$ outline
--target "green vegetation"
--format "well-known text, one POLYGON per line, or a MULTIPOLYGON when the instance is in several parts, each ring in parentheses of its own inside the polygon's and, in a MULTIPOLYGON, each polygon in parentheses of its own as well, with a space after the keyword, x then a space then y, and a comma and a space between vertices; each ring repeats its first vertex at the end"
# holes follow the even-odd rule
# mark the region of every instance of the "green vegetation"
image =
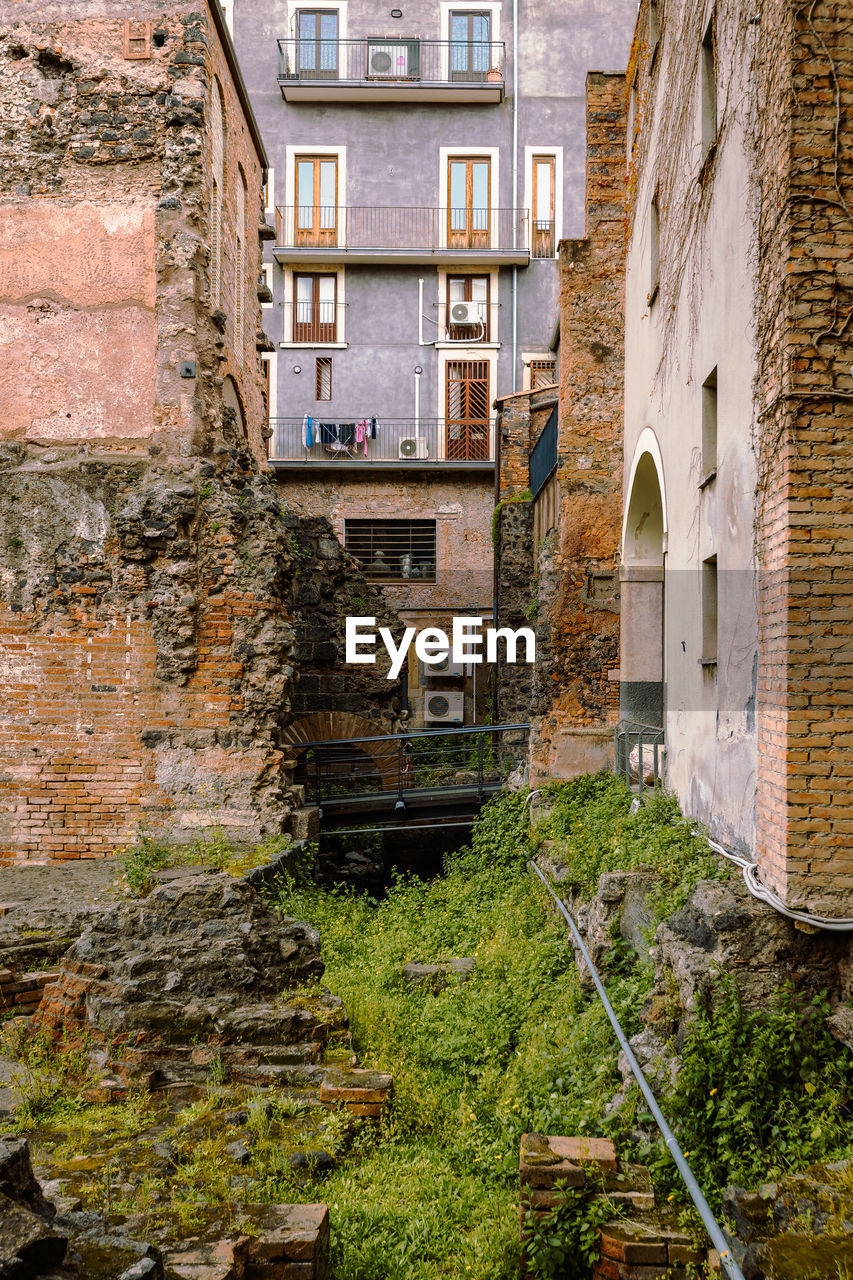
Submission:
POLYGON ((228 840, 222 828, 214 825, 205 828, 195 841, 187 845, 177 845, 155 831, 140 829, 136 843, 124 852, 125 879, 133 896, 140 897, 150 892, 157 882, 157 872, 168 867, 178 866, 211 868, 238 876, 273 860, 289 847, 290 841, 288 836, 273 837, 250 849, 235 849, 228 840))
MULTIPOLYGON (((133 1201, 160 1223, 168 1216, 182 1231, 209 1213, 240 1215, 239 1202, 324 1200, 331 1206, 333 1275, 340 1280, 510 1280, 518 1269, 518 1150, 522 1132, 610 1136, 623 1157, 650 1164, 658 1193, 683 1209, 686 1196, 635 1086, 616 1111, 606 1109, 621 1085, 615 1039, 600 1002, 582 990, 565 928, 525 866, 530 853, 526 796, 504 793, 486 807, 467 848, 448 857, 444 876, 429 882, 399 878, 380 902, 348 892, 322 890, 304 874, 289 878, 277 904, 288 915, 311 921, 322 933, 326 985, 345 1000, 360 1064, 394 1072, 394 1097, 378 1131, 336 1113, 312 1113, 309 1102, 288 1094, 246 1102, 252 1145, 250 1163, 237 1167, 224 1148, 236 1135, 224 1118, 235 1090, 211 1080, 206 1099, 169 1118, 156 1100, 130 1100, 117 1108, 88 1106, 55 1061, 30 1061, 33 1093, 20 1122, 36 1136, 42 1156, 53 1142, 57 1161, 96 1151, 95 1164, 81 1170, 73 1191, 88 1203, 133 1201), (444 961, 457 956, 476 957, 473 975, 436 993, 403 983, 403 963, 444 961), (146 1133, 154 1124, 179 1151, 175 1169, 167 1176, 151 1169, 146 1133), (293 1170, 288 1153, 308 1146, 334 1152, 338 1166, 324 1178, 311 1165, 293 1170)), ((674 1089, 661 1103, 715 1209, 726 1184, 756 1185, 818 1160, 830 1162, 852 1153, 853 1057, 826 1034, 822 1000, 807 1002, 784 987, 759 1010, 742 1008, 734 985, 721 974, 715 995, 685 1023, 673 989, 667 1026, 683 1062, 674 1089)), ((550 812, 535 825, 536 839, 549 838, 581 897, 592 896, 602 871, 650 866, 656 872, 655 920, 680 906, 698 879, 731 874, 692 832, 669 796, 653 795, 632 815, 630 794, 621 779, 601 775, 548 789, 550 812)), ((570 1256, 580 1278, 594 1251, 599 1204, 579 1209, 573 1192, 535 1227, 530 1254, 536 1276, 552 1277, 570 1256)), ((629 1037, 638 1031, 653 975, 627 945, 616 939, 603 969, 609 995, 629 1037)))
POLYGON ((493 512, 491 529, 493 546, 495 553, 499 554, 499 542, 501 513, 504 507, 510 503, 526 502, 532 500, 532 492, 529 488, 519 493, 511 495, 497 504, 493 512))

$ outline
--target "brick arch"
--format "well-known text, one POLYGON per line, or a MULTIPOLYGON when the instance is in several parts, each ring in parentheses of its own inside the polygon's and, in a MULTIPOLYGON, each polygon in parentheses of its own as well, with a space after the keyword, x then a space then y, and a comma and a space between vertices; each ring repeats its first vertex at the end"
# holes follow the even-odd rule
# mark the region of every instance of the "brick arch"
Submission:
MULTIPOLYGON (((314 713, 297 720, 283 731, 281 743, 294 749, 294 755, 298 756, 303 750, 315 744, 330 741, 347 741, 356 738, 368 738, 376 735, 378 726, 373 722, 352 713, 327 711, 314 713)), ((398 751, 395 743, 389 741, 359 742, 356 747, 365 753, 374 763, 381 778, 384 789, 396 789, 398 785, 398 751)))

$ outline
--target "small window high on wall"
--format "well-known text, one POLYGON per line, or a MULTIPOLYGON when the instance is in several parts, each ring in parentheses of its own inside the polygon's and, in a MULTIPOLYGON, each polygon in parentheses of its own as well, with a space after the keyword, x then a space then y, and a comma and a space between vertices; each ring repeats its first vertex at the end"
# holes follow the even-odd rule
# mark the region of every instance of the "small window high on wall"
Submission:
POLYGON ((436 520, 380 520, 346 519, 345 524, 345 547, 364 567, 366 577, 379 581, 407 581, 434 582, 436 578, 436 520))
POLYGON ((318 357, 315 362, 315 400, 320 401, 332 401, 332 357, 318 357))

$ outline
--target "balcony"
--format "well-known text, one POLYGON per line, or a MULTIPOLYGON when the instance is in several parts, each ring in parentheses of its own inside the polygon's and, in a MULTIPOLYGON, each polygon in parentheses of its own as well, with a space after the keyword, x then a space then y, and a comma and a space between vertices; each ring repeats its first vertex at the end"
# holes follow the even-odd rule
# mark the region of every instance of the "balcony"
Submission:
POLYGON ((370 420, 353 414, 343 417, 318 413, 312 418, 311 445, 306 444, 304 418, 270 418, 269 460, 276 470, 294 470, 331 468, 354 473, 381 470, 431 470, 435 468, 491 473, 493 469, 493 430, 490 420, 398 419, 377 418, 376 433, 372 434, 370 420))
POLYGON ((368 264, 379 262, 396 262, 405 264, 464 263, 474 266, 506 265, 527 266, 530 260, 527 211, 511 209, 311 206, 277 206, 275 256, 279 262, 368 264))
POLYGON ((284 100, 290 102, 343 102, 347 101, 492 104, 501 102, 504 94, 505 45, 501 42, 473 41, 439 41, 395 37, 353 39, 280 39, 278 80, 284 100))

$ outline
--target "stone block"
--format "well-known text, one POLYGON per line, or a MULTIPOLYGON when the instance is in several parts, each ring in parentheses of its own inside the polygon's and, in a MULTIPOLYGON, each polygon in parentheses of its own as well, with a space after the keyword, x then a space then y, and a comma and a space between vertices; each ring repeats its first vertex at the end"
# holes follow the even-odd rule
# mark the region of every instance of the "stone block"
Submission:
POLYGON ((380 1104, 385 1102, 393 1086, 393 1077, 388 1073, 351 1067, 329 1067, 320 1088, 320 1100, 325 1103, 348 1102, 363 1104, 380 1104))
POLYGON ((602 1255, 616 1261, 640 1264, 666 1264, 668 1260, 666 1243, 653 1228, 635 1221, 622 1220, 606 1223, 601 1227, 599 1235, 602 1255))

